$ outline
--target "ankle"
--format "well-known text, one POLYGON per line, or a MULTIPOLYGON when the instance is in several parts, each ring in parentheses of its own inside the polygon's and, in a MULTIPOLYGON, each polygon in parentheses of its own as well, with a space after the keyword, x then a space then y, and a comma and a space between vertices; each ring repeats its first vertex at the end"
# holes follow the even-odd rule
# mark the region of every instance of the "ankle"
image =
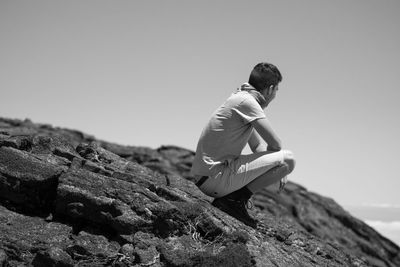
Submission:
POLYGON ((250 199, 253 194, 253 192, 246 186, 240 189, 242 191, 242 195, 247 199, 250 199))
POLYGON ((250 190, 245 186, 245 187, 240 188, 240 189, 233 192, 223 197, 225 198, 235 200, 246 200, 250 199, 253 194, 254 193, 250 190))

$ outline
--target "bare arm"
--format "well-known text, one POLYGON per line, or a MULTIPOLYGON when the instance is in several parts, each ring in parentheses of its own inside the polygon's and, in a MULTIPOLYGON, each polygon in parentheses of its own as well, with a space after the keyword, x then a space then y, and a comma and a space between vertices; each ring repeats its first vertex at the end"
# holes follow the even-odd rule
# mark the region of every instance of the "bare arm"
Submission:
POLYGON ((264 141, 255 130, 254 130, 251 135, 248 142, 249 146, 251 149, 253 153, 259 152, 263 152, 267 151, 267 145, 264 141))
POLYGON ((280 151, 282 146, 281 141, 277 135, 272 128, 271 124, 267 118, 261 118, 263 119, 258 119, 251 122, 252 126, 256 129, 257 132, 261 137, 268 145, 268 151, 280 151))

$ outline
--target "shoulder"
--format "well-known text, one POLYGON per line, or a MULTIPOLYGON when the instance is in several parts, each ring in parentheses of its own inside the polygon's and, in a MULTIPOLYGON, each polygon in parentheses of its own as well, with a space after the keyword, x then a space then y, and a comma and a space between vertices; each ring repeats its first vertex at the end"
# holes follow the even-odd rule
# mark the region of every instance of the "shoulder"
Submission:
POLYGON ((238 91, 240 92, 233 93, 222 106, 224 109, 246 111, 246 110, 251 112, 258 113, 262 113, 264 112, 262 108, 257 101, 251 94, 246 91, 238 91))
POLYGON ((252 104, 257 103, 256 101, 248 92, 244 91, 240 91, 232 94, 227 100, 227 102, 235 103, 236 105, 247 104, 252 104))
POLYGON ((241 98, 241 100, 238 107, 240 107, 252 110, 256 110, 259 112, 263 112, 263 110, 259 103, 257 101, 250 93, 246 92, 245 92, 241 98))
POLYGON ((232 109, 232 111, 240 117, 243 118, 246 123, 250 122, 256 119, 265 118, 265 114, 263 110, 256 100, 255 100, 253 96, 252 96, 246 92, 246 93, 241 96, 240 99, 232 109))

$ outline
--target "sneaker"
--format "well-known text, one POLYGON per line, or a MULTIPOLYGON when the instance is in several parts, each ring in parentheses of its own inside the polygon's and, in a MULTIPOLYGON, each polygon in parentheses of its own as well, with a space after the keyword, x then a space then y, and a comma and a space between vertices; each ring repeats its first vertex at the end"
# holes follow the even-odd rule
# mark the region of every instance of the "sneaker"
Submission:
POLYGON ((223 198, 216 198, 212 203, 213 206, 216 207, 221 210, 242 222, 249 226, 253 228, 257 228, 257 220, 253 219, 248 213, 246 207, 247 200, 241 199, 237 200, 225 197, 221 197, 223 198))

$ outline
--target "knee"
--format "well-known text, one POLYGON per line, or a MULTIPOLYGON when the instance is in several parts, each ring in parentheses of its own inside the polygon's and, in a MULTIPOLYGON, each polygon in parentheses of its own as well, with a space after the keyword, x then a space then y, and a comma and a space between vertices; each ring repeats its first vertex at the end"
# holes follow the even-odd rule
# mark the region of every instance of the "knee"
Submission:
POLYGON ((288 172, 290 173, 294 170, 296 163, 293 153, 289 150, 284 150, 284 161, 288 166, 288 172))

